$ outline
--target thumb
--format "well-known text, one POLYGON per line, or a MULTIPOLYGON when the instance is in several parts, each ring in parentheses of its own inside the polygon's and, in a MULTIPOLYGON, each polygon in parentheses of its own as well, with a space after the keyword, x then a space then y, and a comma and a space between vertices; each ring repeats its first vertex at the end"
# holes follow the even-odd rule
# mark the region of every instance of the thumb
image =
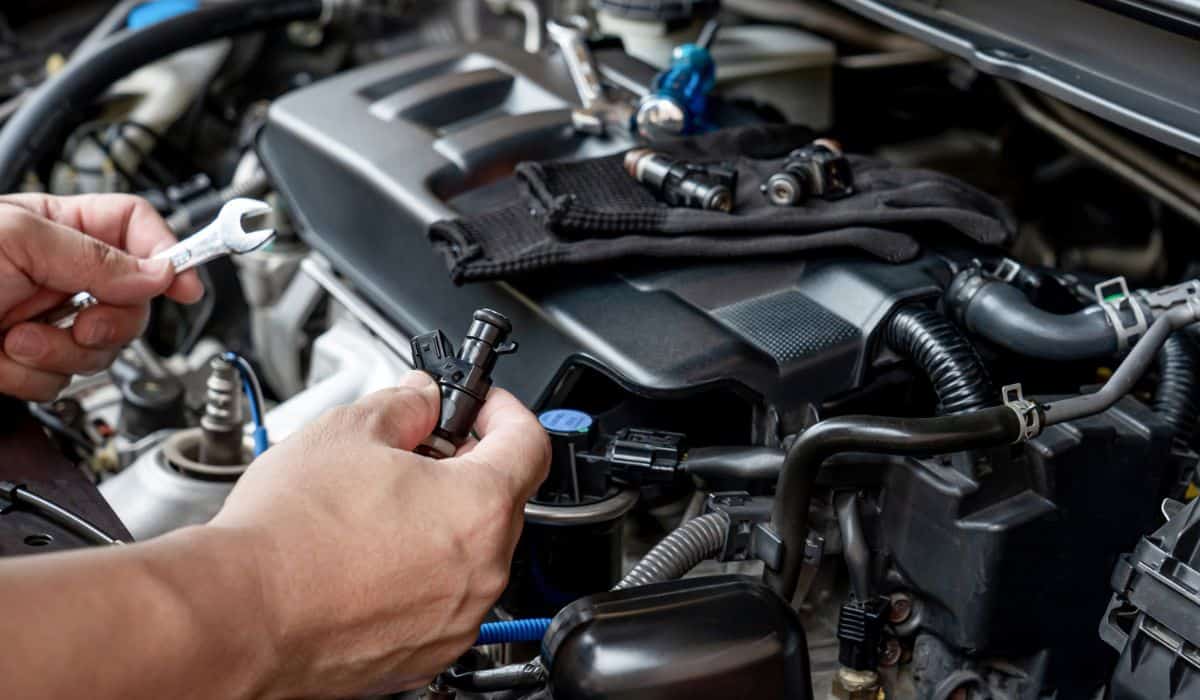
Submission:
POLYGON ((36 284, 52 290, 67 293, 87 290, 101 302, 121 306, 140 304, 166 291, 174 277, 169 261, 141 259, 124 252, 99 240, 16 207, 5 207, 0 217, 0 253, 36 284))
POLYGON ((437 423, 440 412, 441 394, 437 383, 424 371, 412 371, 403 377, 396 387, 378 391, 361 399, 353 405, 354 418, 375 438, 393 448, 408 451, 413 449, 432 432, 437 423))

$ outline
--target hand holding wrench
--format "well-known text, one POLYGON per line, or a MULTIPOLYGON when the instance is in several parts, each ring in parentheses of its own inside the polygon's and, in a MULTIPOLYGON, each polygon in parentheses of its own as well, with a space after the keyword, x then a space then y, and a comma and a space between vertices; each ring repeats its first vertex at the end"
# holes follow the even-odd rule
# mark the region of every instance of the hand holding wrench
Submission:
MULTIPOLYGON (((275 230, 267 229, 246 231, 242 219, 268 213, 271 209, 265 202, 246 198, 238 198, 229 201, 221 208, 215 220, 188 238, 154 255, 153 259, 169 259, 177 274, 224 255, 250 252, 266 244, 274 238, 275 230)), ((35 320, 59 328, 71 328, 79 311, 96 304, 97 300, 87 291, 76 294, 59 306, 41 315, 35 320)))

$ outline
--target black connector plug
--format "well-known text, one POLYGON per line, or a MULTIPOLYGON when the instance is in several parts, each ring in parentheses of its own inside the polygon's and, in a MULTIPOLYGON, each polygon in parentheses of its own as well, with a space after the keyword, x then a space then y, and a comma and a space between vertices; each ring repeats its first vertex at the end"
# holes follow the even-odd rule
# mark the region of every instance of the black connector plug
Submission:
POLYGON ((441 393, 441 405, 438 423, 433 432, 415 451, 426 456, 441 458, 452 456, 468 437, 492 384, 491 375, 499 356, 516 352, 518 345, 507 339, 513 329, 511 323, 504 315, 489 309, 476 310, 461 347, 456 355, 448 337, 440 330, 416 336, 411 342, 414 368, 428 372, 438 383, 441 393))

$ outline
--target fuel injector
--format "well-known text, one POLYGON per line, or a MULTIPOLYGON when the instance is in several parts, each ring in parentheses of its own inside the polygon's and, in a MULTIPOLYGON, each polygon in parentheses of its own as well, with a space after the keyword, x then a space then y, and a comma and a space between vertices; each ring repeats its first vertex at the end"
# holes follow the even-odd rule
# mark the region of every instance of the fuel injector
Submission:
POLYGON ((417 453, 436 458, 451 457, 467 439, 492 384, 491 374, 499 356, 516 352, 517 343, 507 339, 512 330, 511 322, 503 315, 490 309, 476 310, 457 355, 449 338, 440 329, 420 335, 411 340, 414 368, 428 372, 438 383, 442 395, 439 420, 431 435, 416 448, 417 453))
POLYGON ((623 161, 626 172, 632 177, 653 190, 658 197, 671 206, 686 207, 729 213, 733 209, 738 173, 732 165, 720 163, 700 164, 674 159, 660 153, 645 148, 629 150, 623 161))
POLYGON ((854 188, 853 174, 849 163, 843 154, 840 144, 831 139, 817 139, 808 145, 793 151, 789 154, 780 171, 774 174, 759 188, 770 203, 777 206, 796 206, 813 196, 832 201, 853 194, 854 188))

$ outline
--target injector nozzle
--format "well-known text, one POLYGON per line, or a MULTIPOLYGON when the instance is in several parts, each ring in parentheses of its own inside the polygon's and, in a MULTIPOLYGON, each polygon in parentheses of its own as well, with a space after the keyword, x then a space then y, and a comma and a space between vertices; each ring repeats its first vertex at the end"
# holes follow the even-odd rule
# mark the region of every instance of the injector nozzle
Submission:
POLYGON ((441 399, 439 420, 433 432, 415 451, 424 455, 439 458, 452 456, 468 437, 492 384, 491 375, 499 356, 517 351, 517 343, 507 339, 512 330, 511 322, 503 315, 490 309, 480 309, 475 311, 463 342, 456 355, 451 342, 444 332, 438 330, 417 336, 411 342, 414 367, 431 375, 439 384, 441 399))

